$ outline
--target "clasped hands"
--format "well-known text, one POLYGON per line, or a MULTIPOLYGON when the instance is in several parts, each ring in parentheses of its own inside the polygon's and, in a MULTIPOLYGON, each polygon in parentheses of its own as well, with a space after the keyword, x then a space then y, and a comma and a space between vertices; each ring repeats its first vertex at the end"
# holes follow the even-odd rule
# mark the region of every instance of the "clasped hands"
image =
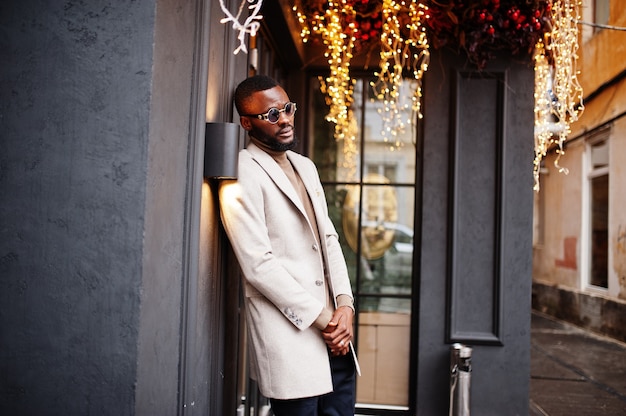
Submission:
POLYGON ((349 344, 353 336, 353 319, 354 311, 349 307, 343 306, 336 309, 330 321, 327 326, 322 332, 322 336, 333 356, 346 355, 349 351, 349 344))

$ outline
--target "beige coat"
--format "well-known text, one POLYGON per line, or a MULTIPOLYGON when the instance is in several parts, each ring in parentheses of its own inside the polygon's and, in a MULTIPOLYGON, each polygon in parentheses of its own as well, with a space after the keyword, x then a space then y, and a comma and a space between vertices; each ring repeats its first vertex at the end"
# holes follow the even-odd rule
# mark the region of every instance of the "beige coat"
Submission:
POLYGON ((326 304, 329 283, 334 300, 340 294, 352 295, 347 269, 335 229, 329 218, 325 197, 316 167, 311 160, 291 151, 287 152, 287 156, 300 176, 311 199, 320 232, 322 247, 318 247, 313 228, 307 218, 304 207, 290 181, 272 157, 252 143, 239 154, 238 179, 221 184, 219 194, 222 220, 244 275, 246 313, 250 340, 252 377, 258 381, 261 393, 269 398, 286 399, 315 396, 333 391, 327 348, 319 330, 312 326, 326 304), (324 279, 324 263, 328 266, 328 279, 324 279))

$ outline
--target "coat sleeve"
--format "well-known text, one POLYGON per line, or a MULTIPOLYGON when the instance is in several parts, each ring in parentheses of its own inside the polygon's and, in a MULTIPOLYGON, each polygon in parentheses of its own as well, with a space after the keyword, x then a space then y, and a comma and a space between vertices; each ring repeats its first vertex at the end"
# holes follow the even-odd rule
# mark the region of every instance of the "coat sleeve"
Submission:
MULTIPOLYGON (((240 180, 222 182, 219 189, 220 213, 224 227, 240 265, 245 280, 262 296, 266 298, 294 325, 302 331, 312 325, 324 308, 324 304, 304 288, 286 269, 275 255, 266 222, 264 194, 260 182, 265 173, 255 167, 240 163, 240 180)), ((248 297, 256 294, 247 293, 248 297)))

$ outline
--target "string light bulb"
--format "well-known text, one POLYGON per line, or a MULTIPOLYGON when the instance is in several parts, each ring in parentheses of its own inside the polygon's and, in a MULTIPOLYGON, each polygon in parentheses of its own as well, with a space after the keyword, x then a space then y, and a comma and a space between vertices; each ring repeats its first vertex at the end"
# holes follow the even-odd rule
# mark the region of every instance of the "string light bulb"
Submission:
MULTIPOLYGON (((392 151, 404 145, 401 138, 409 128, 415 138, 415 124, 421 117, 422 79, 428 68, 430 57, 427 27, 445 30, 445 24, 433 24, 433 16, 451 19, 451 14, 440 3, 415 0, 379 0, 375 6, 382 18, 379 28, 380 60, 376 78, 371 84, 374 95, 380 104, 379 112, 382 118, 381 135, 392 151), (403 89, 408 86, 412 89, 409 94, 403 89), (433 5, 432 11, 424 3, 433 5)), ((549 149, 556 148, 555 166, 562 172, 567 173, 567 169, 558 164, 564 153, 564 144, 571 131, 570 125, 578 119, 584 109, 582 102, 582 89, 578 81, 577 61, 579 12, 582 0, 554 0, 545 4, 545 18, 549 23, 543 37, 536 43, 534 56, 535 70, 535 132, 533 172, 537 191, 541 164, 549 149)), ((331 74, 320 82, 322 92, 330 109, 325 119, 335 124, 335 140, 345 140, 344 150, 349 153, 357 133, 349 118, 356 81, 349 73, 357 36, 361 42, 370 36, 355 26, 356 20, 366 18, 355 11, 355 0, 328 0, 326 4, 312 13, 302 13, 296 5, 293 9, 301 25, 300 35, 305 43, 314 34, 320 35, 326 48, 325 54, 331 74)), ((520 25, 522 18, 515 16, 520 10, 512 8, 507 23, 513 19, 520 25)), ((537 8, 531 20, 544 11, 537 8)), ((536 20, 534 30, 544 30, 536 20)), ((532 32, 522 32, 520 36, 533 36, 532 32)), ((526 30, 520 26, 517 31, 526 30)))
POLYGON ((422 21, 427 14, 428 7, 419 2, 414 0, 410 2, 391 0, 383 0, 382 12, 383 20, 383 29, 381 34, 380 71, 376 73, 377 81, 370 83, 377 98, 384 105, 379 110, 384 125, 381 131, 384 141, 390 144, 390 151, 403 145, 399 138, 409 127, 413 127, 417 118, 421 118, 421 80, 428 67, 430 55, 427 34, 422 21), (400 89, 404 80, 403 73, 405 69, 411 70, 414 80, 410 103, 406 104, 400 89))
POLYGON ((579 10, 581 6, 581 0, 555 0, 552 4, 550 12, 552 25, 551 30, 545 33, 543 40, 539 40, 535 48, 535 158, 533 164, 534 190, 538 192, 541 162, 551 148, 555 146, 556 157, 554 164, 560 173, 568 173, 567 168, 560 166, 560 160, 564 153, 564 144, 571 131, 571 124, 578 120, 584 109, 582 88, 578 80, 579 71, 577 69, 578 34, 579 10))

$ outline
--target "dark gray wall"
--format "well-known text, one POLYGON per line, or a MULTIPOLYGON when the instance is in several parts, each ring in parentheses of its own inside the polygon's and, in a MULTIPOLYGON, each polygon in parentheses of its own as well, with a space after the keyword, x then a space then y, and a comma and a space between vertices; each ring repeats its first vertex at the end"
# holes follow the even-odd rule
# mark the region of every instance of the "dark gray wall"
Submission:
MULTIPOLYGON (((190 270, 183 284, 185 299, 183 335, 181 346, 184 389, 183 403, 186 415, 234 415, 242 394, 237 391, 238 365, 244 365, 237 361, 238 344, 239 284, 238 267, 234 258, 228 259, 229 248, 226 235, 220 225, 217 191, 218 179, 205 179, 201 185, 201 192, 190 192, 189 196, 199 199, 193 205, 192 218, 188 225, 191 247, 198 247, 189 251, 190 270)), ((199 55, 203 57, 195 63, 198 67, 200 96, 207 101, 198 104, 200 117, 196 120, 201 126, 195 126, 204 140, 204 122, 240 122, 233 118, 234 110, 232 95, 237 84, 247 76, 247 54, 241 52, 236 55, 232 52, 239 46, 238 33, 232 30, 232 22, 226 25, 219 22, 224 16, 218 1, 205 1, 202 10, 204 24, 199 55)), ((204 156, 204 141, 200 142, 192 156, 196 161, 191 161, 200 171, 197 177, 201 178, 204 156)), ((236 0, 226 0, 225 5, 234 13, 241 3, 236 0)), ((241 129, 241 144, 245 132, 241 129)))
MULTIPOLYGON (((185 333, 184 317, 189 306, 185 294, 186 282, 197 274, 197 242, 192 239, 191 226, 197 227, 196 213, 200 198, 202 173, 196 160, 202 157, 205 91, 200 84, 202 67, 197 63, 206 56, 200 34, 209 21, 204 15, 203 0, 158 0, 156 3, 153 44, 145 47, 153 47, 152 78, 146 163, 144 228, 140 320, 138 346, 135 415, 163 415, 186 414, 192 407, 186 407, 186 369, 189 362, 201 363, 207 359, 203 356, 186 356, 181 343, 185 333)), ((203 396, 195 395, 197 401, 206 396, 206 390, 203 396)))
MULTIPOLYGON (((0 231, 0 414, 124 415, 129 414, 177 414, 182 283, 186 255, 184 225, 191 173, 188 168, 193 81, 197 2, 180 0, 62 1, 30 0, 3 2, 0 9, 0 231)), ((196 192, 200 192, 201 175, 196 177, 196 192)))
POLYGON ((424 83, 424 121, 421 127, 423 166, 419 324, 417 407, 420 415, 447 414, 448 406, 450 344, 459 341, 473 347, 471 398, 472 415, 527 415, 530 356, 530 309, 531 285, 533 100, 534 77, 530 59, 518 63, 509 59, 493 62, 480 73, 458 56, 435 50, 424 83))

